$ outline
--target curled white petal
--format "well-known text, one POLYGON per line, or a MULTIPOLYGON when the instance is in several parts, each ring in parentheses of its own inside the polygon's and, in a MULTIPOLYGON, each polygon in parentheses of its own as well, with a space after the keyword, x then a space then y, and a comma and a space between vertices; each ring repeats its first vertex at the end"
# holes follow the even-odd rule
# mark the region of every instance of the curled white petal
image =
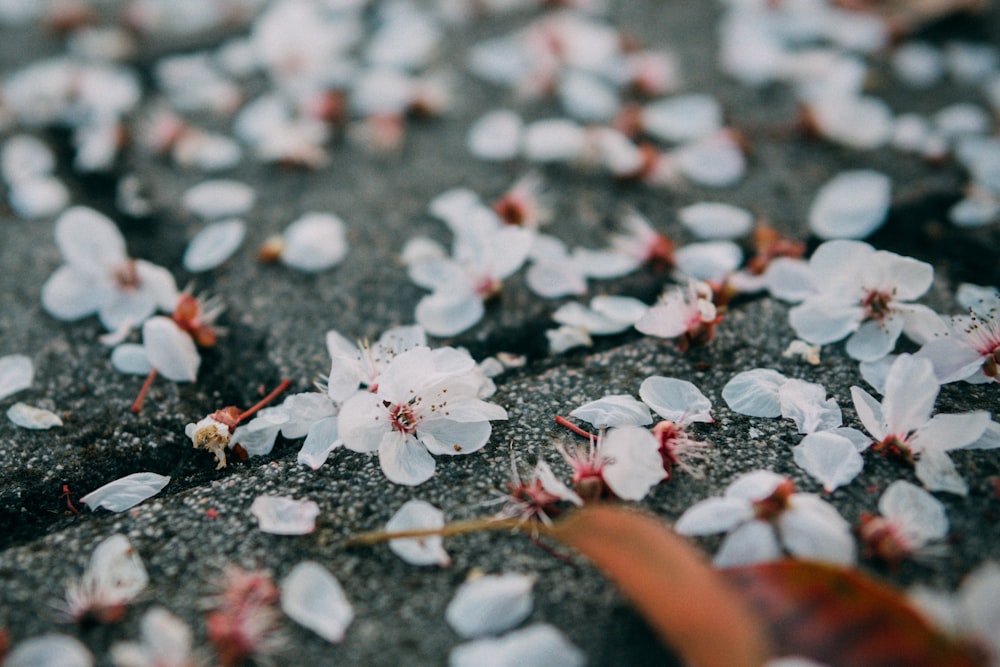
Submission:
POLYGON ((140 472, 131 474, 108 483, 82 497, 80 501, 86 504, 92 509, 103 507, 113 512, 121 512, 134 506, 159 493, 170 481, 170 477, 150 472, 140 472))
POLYGON ((588 422, 597 427, 643 426, 653 422, 648 407, 643 403, 628 395, 608 395, 597 400, 589 402, 571 411, 569 415, 588 422))
POLYGON ((643 402, 665 419, 681 424, 687 424, 695 422, 710 422, 714 421, 711 415, 711 403, 694 384, 682 379, 652 376, 643 381, 640 387, 639 394, 643 402))
POLYGON ((793 448, 793 457, 796 464, 822 483, 826 492, 831 492, 840 486, 844 486, 854 479, 863 469, 863 460, 854 444, 847 438, 832 432, 820 431, 805 436, 801 443, 793 448))

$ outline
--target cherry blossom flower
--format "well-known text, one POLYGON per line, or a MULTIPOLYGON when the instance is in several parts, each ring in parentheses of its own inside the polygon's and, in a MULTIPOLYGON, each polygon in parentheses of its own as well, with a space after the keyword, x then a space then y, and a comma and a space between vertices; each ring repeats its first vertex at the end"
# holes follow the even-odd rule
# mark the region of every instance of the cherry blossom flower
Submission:
POLYGON ((68 583, 66 593, 66 615, 79 624, 91 618, 101 623, 117 622, 123 618, 127 606, 148 584, 148 576, 140 557, 123 534, 115 534, 101 542, 94 550, 82 578, 68 583))
POLYGON ((568 503, 582 507, 583 501, 578 494, 558 479, 547 462, 541 459, 537 462, 531 478, 523 480, 518 470, 512 450, 511 455, 511 480, 508 484, 508 492, 500 496, 495 502, 504 503, 497 515, 497 519, 517 518, 525 522, 538 521, 545 525, 551 525, 551 518, 562 512, 561 503, 568 503))
POLYGON ((145 612, 140 622, 140 642, 116 642, 111 649, 111 659, 116 667, 193 667, 201 663, 193 654, 193 633, 186 623, 163 607, 155 606, 145 612))
POLYGON ((511 187, 492 204, 493 210, 504 223, 534 229, 550 221, 553 215, 549 200, 544 191, 545 184, 541 174, 532 171, 519 178, 511 187))
POLYGON ((572 483, 576 491, 584 501, 593 500, 611 494, 624 500, 638 501, 645 497, 652 488, 667 477, 657 439, 646 429, 636 426, 626 426, 601 431, 597 436, 590 436, 586 447, 559 444, 555 445, 573 471, 572 483))
POLYGON ((677 348, 684 352, 693 345, 705 345, 714 337, 715 326, 723 319, 712 301, 712 289, 706 283, 689 280, 686 285, 668 288, 654 305, 635 323, 635 328, 642 333, 658 337, 677 339, 677 348))
POLYGON ((331 369, 326 382, 327 393, 334 402, 341 403, 355 393, 359 387, 377 388, 379 376, 399 354, 415 347, 427 345, 426 335, 422 327, 413 325, 390 328, 383 333, 379 340, 372 343, 364 341, 353 344, 333 329, 326 333, 326 346, 332 360, 331 369))
POLYGON ((315 632, 328 642, 336 644, 343 640, 347 629, 354 617, 354 611, 339 581, 322 566, 314 561, 305 561, 295 565, 281 583, 280 605, 284 613, 301 625, 315 632))
POLYGON ((694 461, 706 460, 711 443, 696 439, 687 431, 691 424, 715 422, 710 412, 711 403, 694 384, 684 380, 659 376, 651 376, 643 381, 639 390, 639 395, 643 402, 664 419, 653 426, 652 433, 659 445, 659 450, 668 479, 671 477, 675 466, 695 477, 701 477, 702 473, 694 461))
POLYGON ((969 489, 946 452, 976 444, 990 425, 990 414, 985 411, 975 411, 963 414, 942 414, 930 416, 940 389, 930 361, 902 353, 891 365, 885 383, 885 393, 881 403, 858 386, 851 387, 852 398, 860 420, 874 441, 873 450, 914 465, 917 477, 929 489, 965 495, 969 489))
POLYGON ((789 320, 799 338, 814 344, 827 344, 849 336, 846 349, 850 356, 861 361, 873 361, 891 352, 900 334, 908 329, 918 329, 923 318, 938 318, 928 307, 910 302, 924 294, 930 287, 933 277, 933 269, 929 264, 886 251, 878 251, 864 242, 838 240, 826 242, 818 247, 808 263, 818 292, 809 296, 789 312, 789 320))
POLYGON ((927 545, 944 539, 948 533, 949 525, 944 505, 924 490, 904 480, 896 480, 888 487, 879 500, 878 506, 881 516, 863 513, 860 518, 859 535, 866 555, 890 564, 897 564, 905 558, 927 556, 933 552, 927 545))
POLYGON ((339 417, 340 434, 347 448, 359 452, 378 452, 380 465, 387 478, 398 484, 415 485, 427 480, 434 473, 435 461, 431 455, 464 455, 477 451, 487 443, 491 432, 490 420, 506 419, 507 412, 498 405, 481 400, 477 395, 482 382, 475 363, 468 354, 451 348, 431 349, 419 345, 396 356, 379 376, 377 390, 357 393, 343 403, 339 417))
POLYGON ((623 254, 631 256, 641 263, 647 262, 659 267, 672 268, 675 263, 674 255, 675 243, 663 234, 656 231, 647 218, 633 208, 625 207, 618 216, 618 221, 622 231, 613 235, 611 241, 611 247, 623 254))
POLYGON ((280 592, 267 572, 261 571, 249 571, 230 565, 224 572, 220 591, 209 599, 210 610, 205 619, 208 639, 215 649, 220 664, 224 667, 235 667, 251 657, 257 660, 266 659, 282 647, 286 641, 278 631, 279 616, 276 605, 280 598, 280 592))
POLYGON ((124 240, 114 223, 98 212, 88 208, 76 206, 64 212, 55 223, 56 242, 66 262, 51 275, 42 288, 41 298, 44 309, 56 319, 72 321, 97 313, 106 328, 113 332, 129 322, 134 326, 144 321, 158 309, 169 312, 173 309, 178 293, 174 279, 167 270, 143 260, 133 260, 127 255, 124 240))
POLYGON ((757 470, 739 475, 727 488, 722 496, 700 501, 685 511, 675 524, 674 529, 682 535, 697 536, 723 532, 728 533, 714 559, 716 566, 724 567, 748 564, 776 559, 786 550, 794 556, 847 565, 855 562, 855 546, 848 524, 833 507, 813 494, 796 492, 791 479, 766 470, 757 470))

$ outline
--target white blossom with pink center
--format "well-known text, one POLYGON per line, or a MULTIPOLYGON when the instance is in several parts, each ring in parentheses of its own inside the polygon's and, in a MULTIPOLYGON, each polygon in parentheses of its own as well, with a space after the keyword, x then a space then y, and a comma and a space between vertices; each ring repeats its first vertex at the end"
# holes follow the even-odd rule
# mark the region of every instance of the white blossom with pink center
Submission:
POLYGON ((714 559, 714 563, 720 567, 735 566, 778 559, 785 549, 794 556, 847 565, 855 563, 856 550, 850 527, 833 506, 813 494, 796 492, 792 479, 767 470, 757 470, 740 475, 727 488, 722 496, 705 499, 690 507, 675 523, 674 528, 681 535, 698 536, 724 532, 728 533, 714 559))
POLYGON ((809 267, 818 290, 789 312, 789 320, 798 337, 812 344, 828 344, 849 336, 846 349, 850 356, 861 361, 873 361, 891 352, 900 334, 908 330, 921 331, 927 319, 938 319, 937 315, 926 306, 910 303, 927 292, 933 280, 933 267, 926 263, 886 251, 877 250, 863 242, 843 240, 825 242, 816 249, 809 262, 809 267))
POLYGON ((858 386, 851 387, 855 408, 862 423, 875 442, 874 450, 914 464, 916 475, 928 489, 964 495, 969 491, 967 484, 956 469, 947 452, 966 447, 992 448, 1000 445, 996 438, 984 443, 980 441, 995 431, 989 413, 981 410, 962 414, 942 414, 931 416, 940 389, 931 361, 903 353, 891 365, 885 380, 885 393, 881 403, 858 386))
POLYGON ((395 357, 379 377, 377 390, 358 392, 343 404, 339 417, 339 433, 347 448, 359 452, 378 452, 381 469, 392 482, 407 485, 417 485, 432 477, 436 465, 432 455, 462 455, 474 452, 485 446, 491 433, 490 420, 507 419, 507 412, 501 407, 478 398, 481 376, 473 359, 465 352, 450 348, 430 349, 419 345, 395 357))

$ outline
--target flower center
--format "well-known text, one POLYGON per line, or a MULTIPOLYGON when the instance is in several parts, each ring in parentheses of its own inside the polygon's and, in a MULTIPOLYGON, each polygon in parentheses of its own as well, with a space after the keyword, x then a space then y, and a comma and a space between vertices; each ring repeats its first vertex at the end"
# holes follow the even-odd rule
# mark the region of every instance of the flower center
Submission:
POLYGON ((877 321, 882 321, 891 311, 890 304, 894 295, 890 292, 886 291, 870 290, 862 300, 861 304, 865 310, 865 319, 869 319, 877 321))
POLYGON ((138 276, 134 259, 127 261, 116 267, 113 273, 114 282, 122 289, 135 289, 141 286, 141 281, 138 276))
POLYGON ((753 502, 755 518, 768 521, 776 519, 781 513, 788 509, 790 496, 795 492, 795 485, 792 480, 786 479, 779 484, 772 494, 765 498, 753 502))
POLYGON ((398 405, 385 404, 389 408, 391 425, 396 430, 404 434, 409 435, 415 433, 419 419, 415 414, 411 404, 407 403, 398 405))
POLYGON ((872 446, 873 451, 879 452, 885 456, 913 463, 913 454, 911 449, 907 444, 905 436, 901 437, 897 435, 890 435, 872 446))
POLYGON ((483 276, 477 283, 475 287, 475 293, 484 301, 498 296, 502 287, 502 282, 490 276, 483 276))
POLYGON ((859 536, 866 551, 870 556, 877 558, 888 564, 896 564, 905 559, 913 550, 906 542, 894 524, 882 517, 862 512, 859 530, 859 536))

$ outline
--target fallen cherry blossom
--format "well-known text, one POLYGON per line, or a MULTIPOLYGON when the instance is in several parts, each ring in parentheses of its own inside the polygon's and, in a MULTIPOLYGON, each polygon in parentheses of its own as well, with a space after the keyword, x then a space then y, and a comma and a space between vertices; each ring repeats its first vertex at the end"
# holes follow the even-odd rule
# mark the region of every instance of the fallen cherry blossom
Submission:
POLYGON ((224 218, 243 215, 251 210, 256 198, 256 193, 252 188, 244 183, 230 179, 207 180, 188 189, 182 197, 182 203, 185 208, 196 215, 207 220, 218 220, 224 218))
POLYGON ((260 252, 261 259, 267 261, 279 260, 288 267, 306 272, 317 272, 326 270, 339 264, 347 254, 346 228, 342 220, 333 214, 314 212, 303 215, 289 225, 281 236, 274 237, 265 243, 260 252))
POLYGON ((833 431, 825 430, 810 433, 804 437, 802 441, 792 449, 794 461, 801 468, 822 483, 825 491, 829 493, 851 482, 863 469, 864 461, 855 444, 849 439, 833 431))
POLYGON ((185 251, 182 262, 187 270, 194 273, 206 271, 216 268, 227 260, 236 252, 243 240, 246 232, 246 225, 242 220, 232 219, 212 223, 200 231, 189 243, 185 251))
POLYGON ((116 667, 190 667, 197 664, 193 651, 193 633, 185 622, 162 606, 154 606, 146 611, 140 622, 140 641, 117 642, 111 646, 111 658, 116 667))
POLYGON ((895 480, 879 498, 878 507, 881 517, 862 512, 859 530, 859 536, 866 554, 890 564, 896 564, 908 557, 918 558, 933 553, 928 544, 943 541, 949 530, 949 523, 944 505, 926 491, 904 480, 895 480))
POLYGON ((49 633, 25 640, 16 645, 6 657, 4 664, 8 667, 42 667, 48 665, 57 665, 61 667, 93 667, 95 661, 93 656, 84 644, 75 638, 64 634, 49 633))
POLYGON ((821 188, 811 206, 809 213, 809 227, 820 239, 860 239, 868 236, 882 225, 889 211, 891 182, 887 175, 870 170, 854 170, 840 173, 821 188))

